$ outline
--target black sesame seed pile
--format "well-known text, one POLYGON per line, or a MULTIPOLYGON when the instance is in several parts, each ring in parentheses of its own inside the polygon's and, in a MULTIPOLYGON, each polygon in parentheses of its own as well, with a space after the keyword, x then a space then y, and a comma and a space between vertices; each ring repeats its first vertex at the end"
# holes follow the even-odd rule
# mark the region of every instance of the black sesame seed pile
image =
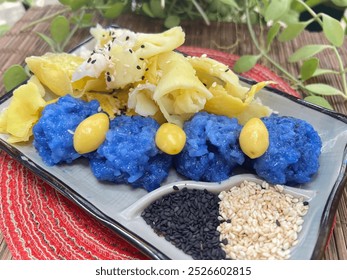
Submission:
POLYGON ((162 197, 151 204, 142 212, 141 216, 153 229, 159 236, 164 236, 166 240, 170 242, 194 259, 207 260, 226 259, 226 253, 221 249, 220 242, 220 233, 216 230, 220 222, 218 219, 219 211, 219 200, 218 195, 211 193, 206 190, 202 190, 182 188, 181 190, 176 186, 172 187, 175 191, 162 197))

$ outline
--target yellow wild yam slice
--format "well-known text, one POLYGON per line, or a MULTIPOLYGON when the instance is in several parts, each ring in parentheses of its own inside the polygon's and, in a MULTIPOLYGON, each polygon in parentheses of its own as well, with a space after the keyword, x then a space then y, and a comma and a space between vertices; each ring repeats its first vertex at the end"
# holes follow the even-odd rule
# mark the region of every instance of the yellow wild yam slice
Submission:
MULTIPOLYGON (((98 47, 91 53, 89 58, 83 62, 73 74, 72 79, 77 89, 81 89, 83 82, 79 81, 87 77, 105 79, 107 89, 122 89, 136 83, 140 83, 145 77, 145 71, 148 67, 147 65, 148 59, 162 53, 170 51, 183 44, 185 35, 181 27, 176 27, 161 33, 155 34, 135 33, 120 29, 104 29, 100 26, 95 27, 91 32, 98 42, 98 47)), ((152 80, 156 78, 151 76, 149 80, 152 80)))
POLYGON ((26 62, 31 72, 39 79, 42 84, 48 88, 57 95, 62 96, 73 93, 73 87, 72 89, 71 79, 72 75, 80 64, 85 60, 78 56, 72 54, 64 53, 47 53, 42 56, 33 56, 26 58, 25 62, 26 62))
POLYGON ((183 55, 173 52, 169 52, 159 56, 158 60, 159 66, 162 72, 162 76, 154 92, 153 98, 157 103, 161 111, 169 123, 170 122, 182 126, 184 121, 189 118, 193 114, 198 112, 204 108, 206 101, 212 97, 211 93, 196 76, 193 68, 183 55))
POLYGON ((92 92, 111 92, 112 90, 107 88, 106 82, 105 81, 104 74, 99 77, 100 78, 95 78, 89 77, 87 76, 81 79, 74 82, 72 82, 73 92, 72 96, 77 97, 82 97, 85 93, 92 92))
POLYGON ((110 88, 120 89, 125 87, 136 82, 139 82, 144 74, 146 67, 145 61, 141 59, 133 52, 131 52, 127 49, 122 48, 122 46, 115 46, 111 48, 110 53, 112 63, 112 67, 106 68, 106 79, 107 87, 110 88))
POLYGON ((243 100, 230 94, 225 88, 220 85, 216 84, 212 85, 209 89, 213 95, 213 97, 207 101, 204 109, 208 112, 220 115, 225 115, 229 117, 235 117, 240 118, 243 123, 252 117, 261 117, 269 115, 271 111, 267 106, 262 105, 260 101, 254 101, 255 94, 267 85, 274 82, 268 81, 264 81, 253 85, 245 95, 245 99, 243 100))
POLYGON ((34 75, 29 79, 29 81, 34 83, 38 88, 38 90, 41 96, 44 97, 46 93, 45 89, 38 78, 34 75))
POLYGON ((135 87, 136 88, 131 89, 129 93, 128 106, 129 109, 134 109, 135 112, 140 115, 145 116, 153 116, 159 111, 159 107, 153 99, 153 95, 156 88, 155 85, 148 83, 144 84, 140 84, 135 87))
POLYGON ((210 91, 213 95, 213 97, 207 101, 204 108, 207 112, 219 115, 224 115, 230 117, 234 117, 244 111, 249 104, 244 103, 240 98, 232 96, 220 85, 216 85, 209 88, 210 91))
POLYGON ((265 87, 266 86, 270 84, 274 84, 277 82, 269 81, 264 81, 253 85, 246 94, 245 98, 245 102, 248 103, 250 103, 254 98, 255 94, 265 87))
POLYGON ((115 115, 120 113, 121 105, 121 101, 116 98, 112 95, 107 94, 103 93, 87 92, 85 94, 85 98, 88 102, 92 100, 96 100, 99 101, 101 109, 109 115, 110 119, 114 119, 115 115))
POLYGON ((243 99, 245 95, 248 90, 249 89, 240 85, 238 76, 232 71, 224 64, 212 59, 205 56, 199 57, 189 57, 187 58, 189 62, 196 71, 196 73, 199 78, 206 86, 208 88, 215 84, 223 86, 232 96, 237 97, 243 99))
POLYGON ((11 143, 19 142, 24 141, 28 141, 32 133, 32 128, 39 118, 41 110, 46 104, 45 100, 41 97, 40 90, 36 84, 32 82, 28 81, 27 84, 21 86, 13 92, 13 96, 10 104, 6 110, 1 114, 0 119, 1 131, 10 135, 7 141, 11 143))
POLYGON ((181 27, 174 27, 162 33, 155 34, 141 33, 137 33, 137 39, 133 48, 135 52, 139 58, 147 58, 163 53, 171 51, 175 49, 183 44, 185 40, 185 34, 181 27))
POLYGON ((218 115, 223 115, 227 116, 231 118, 236 117, 242 125, 243 124, 253 117, 257 117, 259 118, 264 117, 270 115, 271 111, 270 108, 262 104, 258 99, 254 99, 255 94, 265 86, 273 82, 265 81, 267 82, 261 82, 254 85, 248 91, 245 96, 245 100, 232 96, 226 89, 219 85, 212 86, 210 89, 213 95, 213 97, 207 101, 204 109, 208 112, 218 115))
POLYGON ((268 107, 263 105, 258 99, 254 99, 240 114, 234 116, 238 119, 238 120, 241 125, 243 125, 249 120, 252 118, 257 117, 255 118, 260 118, 268 116, 272 113, 272 110, 268 107))
POLYGON ((158 81, 159 81, 160 77, 158 70, 159 70, 158 61, 158 56, 153 56, 147 60, 147 68, 145 69, 144 78, 144 82, 151 83, 149 84, 157 85, 158 81))

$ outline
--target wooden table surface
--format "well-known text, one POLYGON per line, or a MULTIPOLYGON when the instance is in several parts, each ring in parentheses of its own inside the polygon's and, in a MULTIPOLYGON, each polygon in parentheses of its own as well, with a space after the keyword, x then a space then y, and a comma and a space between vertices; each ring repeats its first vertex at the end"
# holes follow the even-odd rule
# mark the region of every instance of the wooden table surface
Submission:
MULTIPOLYGON (((48 6, 43 8, 34 8, 29 10, 24 16, 4 37, 0 38, 0 76, 10 66, 16 63, 22 63, 27 56, 34 55, 40 55, 49 50, 47 44, 32 44, 39 40, 34 33, 34 30, 48 34, 49 30, 49 26, 48 22, 42 23, 37 25, 31 30, 21 31, 22 28, 34 20, 40 19, 57 11, 62 8, 58 6, 48 6)), ((220 50, 238 55, 249 54, 256 54, 256 47, 251 43, 246 26, 237 24, 227 23, 213 23, 207 27, 203 22, 197 21, 195 22, 183 22, 182 25, 186 34, 185 46, 195 46, 220 50)), ((347 260, 347 190, 345 187, 336 214, 336 224, 325 253, 324 258, 334 260, 340 259, 347 260)), ((285 68, 295 74, 299 72, 299 67, 295 64, 291 64, 287 63, 287 57, 304 44, 315 44, 324 43, 324 39, 320 33, 314 33, 304 32, 300 37, 289 43, 284 44, 275 42, 271 51, 272 58, 285 68)), ((125 15, 120 17, 112 22, 99 19, 100 24, 105 24, 116 23, 131 30, 139 32, 157 33, 163 31, 161 21, 145 17, 130 15, 125 15)), ((336 111, 347 114, 347 109, 346 102, 340 97, 329 97, 330 102, 336 111)), ((336 68, 337 62, 334 56, 322 56, 320 58, 320 68, 336 68)), ((0 233, 0 259, 11 259, 12 257, 1 232, 0 233)), ((71 42, 70 47, 75 45, 90 34, 88 30, 79 31, 71 42)), ((326 76, 322 81, 331 85, 341 87, 340 82, 333 76, 326 76)), ((281 74, 264 61, 259 61, 279 75, 281 74)), ((347 42, 345 42, 342 53, 344 57, 347 57, 347 42)), ((3 84, 0 84, 0 92, 4 94, 3 84)))

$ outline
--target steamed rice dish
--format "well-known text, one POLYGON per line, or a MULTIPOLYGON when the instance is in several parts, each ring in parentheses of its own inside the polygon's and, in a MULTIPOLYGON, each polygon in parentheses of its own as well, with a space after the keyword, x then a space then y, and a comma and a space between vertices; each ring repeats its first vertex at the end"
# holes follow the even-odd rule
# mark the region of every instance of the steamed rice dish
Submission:
POLYGON ((149 192, 159 187, 163 180, 165 180, 171 167, 172 157, 162 152, 156 147, 155 140, 155 135, 159 125, 154 119, 140 116, 127 116, 123 115, 115 118, 111 123, 111 127, 106 136, 106 139, 96 152, 90 155, 90 165, 93 173, 98 180, 129 184, 134 187, 143 187, 149 192))
MULTIPOLYGON (((82 156, 89 158, 91 170, 98 180, 112 182, 118 184, 129 184, 134 187, 144 187, 148 192, 158 188, 167 177, 173 161, 173 165, 178 173, 192 180, 210 182, 219 182, 229 178, 236 167, 251 168, 260 177, 272 184, 281 184, 294 185, 309 182, 318 170, 322 144, 319 135, 310 124, 302 120, 291 117, 282 117, 274 115, 262 119, 269 132, 269 146, 266 152, 261 157, 251 160, 243 153, 239 145, 239 137, 242 127, 235 118, 211 114, 206 112, 199 112, 186 122, 183 127, 187 138, 185 146, 181 153, 173 157, 159 150, 155 142, 155 135, 160 125, 153 118, 138 116, 119 116, 110 122, 110 129, 107 133, 106 139, 96 151, 82 156)), ((84 119, 100 111, 99 102, 95 100, 87 102, 65 95, 56 102, 46 106, 39 121, 33 128, 34 140, 33 144, 44 162, 50 166, 63 163, 70 163, 81 155, 75 151, 73 144, 73 135, 76 128, 84 119)))
POLYGON ((73 146, 73 134, 79 123, 88 117, 98 112, 99 106, 99 102, 95 100, 87 102, 74 98, 67 94, 66 96, 59 98, 57 102, 47 105, 44 109, 41 117, 38 122, 33 128, 34 139, 33 144, 44 162, 46 164, 50 166, 63 163, 69 163, 81 156, 81 155, 76 152, 73 146))
POLYGON ((319 135, 310 124, 303 120, 290 117, 273 116, 262 119, 269 132, 269 147, 265 154, 253 161, 253 166, 256 173, 265 180, 273 184, 284 184, 291 185, 302 184, 310 181, 313 175, 318 171, 319 165, 319 158, 321 151, 322 144, 319 135))
POLYGON ((229 178, 232 174, 234 168, 243 164, 245 157, 239 146, 239 135, 242 127, 238 123, 237 119, 211 114, 204 112, 196 113, 193 118, 184 124, 184 128, 187 138, 186 144, 182 152, 175 157, 174 164, 177 172, 190 179, 199 181, 218 182, 229 178))

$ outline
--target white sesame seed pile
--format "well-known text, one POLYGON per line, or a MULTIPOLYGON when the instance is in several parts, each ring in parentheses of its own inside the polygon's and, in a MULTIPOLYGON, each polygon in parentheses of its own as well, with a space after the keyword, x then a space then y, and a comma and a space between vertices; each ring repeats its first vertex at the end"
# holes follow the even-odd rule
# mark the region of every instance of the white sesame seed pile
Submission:
POLYGON ((226 253, 228 258, 242 260, 279 259, 289 259, 292 247, 298 243, 298 234, 302 229, 303 221, 303 217, 307 212, 309 207, 302 197, 295 197, 292 195, 284 192, 284 187, 280 185, 271 186, 265 181, 261 185, 250 181, 245 181, 239 186, 233 186, 230 190, 221 192, 219 195, 220 202, 219 209, 219 218, 221 222, 218 230, 220 233, 221 246, 226 253))

